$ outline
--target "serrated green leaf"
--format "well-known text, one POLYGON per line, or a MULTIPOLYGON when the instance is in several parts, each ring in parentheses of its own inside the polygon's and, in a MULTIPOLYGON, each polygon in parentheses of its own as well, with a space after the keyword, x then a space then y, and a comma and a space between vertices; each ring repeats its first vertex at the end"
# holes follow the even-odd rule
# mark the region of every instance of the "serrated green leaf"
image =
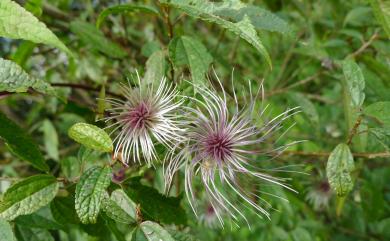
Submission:
POLYGON ((100 13, 96 22, 97 29, 98 28, 99 28, 104 20, 111 14, 117 14, 134 12, 138 12, 149 13, 158 15, 160 13, 154 7, 146 5, 136 4, 124 4, 122 5, 118 5, 106 8, 100 13))
POLYGON ((77 184, 76 188, 75 203, 75 208, 78 215, 82 223, 96 223, 105 192, 105 189, 109 186, 111 179, 112 171, 110 167, 106 166, 107 167, 93 167, 88 170, 81 176, 80 180, 77 184))
POLYGON ((52 122, 47 119, 45 119, 42 124, 41 128, 39 129, 43 132, 44 140, 44 145, 47 153, 49 157, 55 160, 59 160, 59 155, 58 148, 59 142, 57 132, 52 122))
POLYGON ((2 0, 0 3, 0 36, 8 38, 29 40, 36 43, 41 43, 53 46, 58 48, 64 51, 69 54, 71 54, 70 50, 60 41, 54 33, 47 28, 45 24, 39 21, 34 15, 27 11, 15 2, 10 0, 2 0))
POLYGON ((291 35, 292 32, 288 24, 282 19, 276 15, 269 11, 259 7, 244 3, 238 0, 229 0, 223 2, 214 4, 215 8, 214 13, 219 16, 232 19, 235 21, 239 21, 243 20, 244 16, 248 16, 252 23, 257 29, 270 31, 277 32, 284 34, 291 35))
POLYGON ((0 91, 17 92, 26 92, 30 87, 42 93, 55 94, 54 89, 50 85, 50 84, 42 80, 34 78, 26 73, 20 66, 15 63, 11 61, 0 58, 0 91))
POLYGON ((346 60, 342 62, 342 67, 344 75, 346 88, 347 91, 351 101, 350 103, 351 107, 356 108, 360 108, 362 105, 364 101, 365 97, 364 91, 365 85, 364 77, 362 72, 359 66, 352 60, 346 60))
POLYGON ((17 225, 15 229, 16 229, 16 233, 17 235, 18 241, 55 241, 53 237, 49 231, 44 229, 33 228, 29 228, 24 226, 21 226, 17 225))
POLYGON ((107 216, 114 220, 118 222, 127 224, 134 223, 135 223, 136 217, 136 205, 126 194, 122 189, 117 189, 111 193, 111 196, 104 201, 103 205, 103 209, 107 216))
POLYGON ((376 120, 380 121, 382 123, 381 124, 385 125, 390 126, 390 101, 384 101, 382 102, 377 102, 372 104, 368 106, 364 109, 364 113, 369 116, 376 118, 376 120))
POLYGON ((120 46, 105 37, 103 33, 92 24, 83 21, 78 20, 70 22, 70 27, 71 31, 77 35, 84 43, 93 49, 101 52, 111 57, 116 58, 124 58, 127 54, 120 46))
POLYGON ((332 151, 328 159, 326 170, 327 175, 329 183, 332 188, 337 194, 339 196, 344 196, 353 189, 353 185, 352 178, 350 174, 354 168, 354 163, 353 156, 347 144, 341 143, 332 151))
POLYGON ((11 225, 6 221, 4 219, 0 218, 0 240, 3 241, 16 241, 16 239, 13 232, 11 225))
POLYGON ((100 151, 105 152, 112 152, 113 148, 113 144, 111 139, 107 133, 103 130, 93 125, 85 123, 77 123, 72 126, 68 131, 68 135, 74 140, 79 143, 89 148, 100 151))
POLYGON ((46 205, 54 198, 57 193, 59 186, 56 179, 52 176, 48 175, 36 175, 27 178, 21 181, 14 184, 4 193, 2 201, 0 203, 0 217, 8 220, 12 220, 20 215, 25 215, 30 214, 36 211, 42 207, 46 205))
POLYGON ((125 191, 127 195, 131 198, 131 200, 137 204, 140 204, 141 208, 144 218, 163 223, 170 224, 185 224, 187 221, 186 213, 180 204, 181 198, 173 197, 167 197, 161 194, 156 190, 154 188, 142 185, 139 181, 139 178, 132 178, 126 183, 127 185, 125 191))
POLYGON ((165 59, 165 52, 163 51, 156 51, 149 57, 146 63, 146 71, 144 77, 145 84, 146 83, 155 83, 161 81, 161 80, 165 75, 165 64, 166 66, 165 59))
POLYGON ((169 55, 175 65, 178 66, 186 65, 189 66, 193 81, 196 83, 203 83, 205 78, 205 74, 207 73, 209 66, 213 60, 212 56, 208 52, 206 48, 201 42, 193 38, 186 36, 180 36, 182 37, 177 37, 172 40, 169 45, 169 55))
POLYGON ((219 16, 215 13, 216 7, 213 3, 206 0, 161 0, 160 2, 176 8, 181 10, 192 17, 199 18, 205 21, 215 23, 239 36, 245 40, 257 49, 259 53, 263 55, 266 61, 270 68, 272 67, 271 59, 267 51, 263 45, 248 15, 243 15, 242 20, 236 23, 226 20, 219 16))
POLYGON ((56 197, 50 204, 50 209, 53 216, 55 220, 61 224, 65 225, 70 223, 71 224, 78 224, 79 220, 75 209, 75 201, 73 196, 69 196, 67 197, 56 197))
POLYGON ((44 171, 48 171, 49 169, 48 165, 46 164, 42 154, 37 146, 31 136, 22 129, 11 120, 7 118, 4 114, 0 112, 0 138, 4 139, 11 151, 21 159, 25 161, 30 162, 33 166, 39 170, 44 171))
POLYGON ((145 221, 140 224, 140 227, 141 229, 145 235, 148 241, 162 241, 160 240, 169 241, 174 241, 174 240, 168 232, 162 227, 158 224, 154 222, 149 221, 145 221))
POLYGON ((380 24, 381 24, 390 39, 390 3, 389 1, 379 0, 370 0, 371 5, 373 9, 374 14, 380 24))

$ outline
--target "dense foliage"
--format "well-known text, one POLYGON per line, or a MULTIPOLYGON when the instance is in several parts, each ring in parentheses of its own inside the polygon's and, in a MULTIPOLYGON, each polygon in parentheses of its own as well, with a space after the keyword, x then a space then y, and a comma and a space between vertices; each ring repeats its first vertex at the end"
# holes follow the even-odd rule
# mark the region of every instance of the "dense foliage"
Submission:
MULTIPOLYGON (((161 0, 157 1, 107 0, 0 0, 0 180, 0 241, 9 241, 166 240, 390 240, 390 2, 385 0, 320 1, 250 0, 161 0), (196 118, 186 126, 186 110, 203 113, 197 103, 215 104, 222 112, 248 108, 256 128, 239 131, 245 137, 256 131, 256 154, 251 156, 250 166, 285 180, 286 186, 257 181, 256 176, 236 178, 235 174, 248 171, 240 166, 215 173, 215 178, 201 180, 187 176, 208 173, 210 160, 202 160, 201 167, 196 169, 196 161, 188 162, 185 168, 171 169, 186 150, 180 135, 180 129, 188 128, 192 151, 198 147, 197 131, 207 136, 203 123, 196 118), (142 127, 164 123, 149 142, 146 133, 138 143, 131 131, 142 124, 131 122, 119 132, 111 122, 122 123, 121 114, 115 111, 142 97, 142 89, 166 85, 176 89, 175 96, 161 87, 161 99, 153 97, 153 90, 146 96, 162 110, 142 127), (234 184, 239 192, 230 194, 231 207, 214 186, 214 179, 218 187, 234 184), (282 113, 288 114, 298 106, 301 110, 273 125, 272 119, 282 113), (176 132, 178 147, 169 150, 170 132, 176 132), (194 192, 197 216, 193 213, 190 190, 194 192), (249 190, 248 199, 240 199, 241 190, 249 190), (215 94, 221 97, 208 102, 202 99, 215 94), (280 135, 267 137, 275 128, 280 135), (173 110, 178 119, 165 115, 173 110)), ((131 118, 147 111, 148 106, 142 105, 129 114, 131 118)), ((222 160, 224 155, 231 157, 231 150, 214 155, 222 160)), ((241 152, 247 152, 247 141, 242 141, 241 152)), ((222 142, 225 135, 221 135, 212 140, 222 142)))

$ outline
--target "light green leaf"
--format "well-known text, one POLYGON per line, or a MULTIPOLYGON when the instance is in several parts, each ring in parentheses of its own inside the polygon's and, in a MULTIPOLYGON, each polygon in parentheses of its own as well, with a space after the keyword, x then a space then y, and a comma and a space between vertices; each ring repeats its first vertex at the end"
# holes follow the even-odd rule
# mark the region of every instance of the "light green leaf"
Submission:
POLYGON ((59 144, 57 132, 52 122, 47 119, 45 119, 42 124, 41 128, 39 129, 43 132, 44 138, 44 142, 45 148, 49 157, 55 160, 59 160, 58 146, 59 144))
POLYGON ((103 205, 103 209, 104 211, 109 217, 118 222, 127 224, 134 223, 136 219, 136 205, 126 194, 122 189, 117 189, 111 193, 111 197, 105 200, 103 205))
POLYGON ((77 35, 84 43, 93 49, 101 52, 111 57, 116 58, 124 58, 128 54, 120 46, 105 37, 103 33, 93 25, 83 21, 78 20, 70 22, 70 27, 71 31, 77 35))
POLYGON ((106 8, 100 13, 96 22, 97 29, 98 28, 99 28, 104 20, 111 14, 117 14, 135 12, 140 12, 154 14, 158 15, 160 13, 155 8, 147 5, 135 4, 124 4, 122 5, 118 5, 106 8))
POLYGON ((351 107, 356 108, 360 108, 362 105, 364 101, 365 97, 365 95, 363 91, 365 87, 365 83, 363 74, 359 66, 352 60, 346 60, 342 62, 342 67, 345 79, 346 89, 347 93, 350 97, 351 102, 350 103, 351 107))
POLYGON ((85 123, 77 123, 72 126, 68 131, 68 135, 74 140, 87 147, 92 149, 104 152, 112 152, 113 148, 113 144, 111 139, 107 133, 103 130, 93 125, 85 123))
POLYGON ((42 154, 37 146, 31 136, 17 125, 11 120, 7 118, 4 114, 0 112, 0 137, 5 140, 5 141, 12 152, 21 159, 25 161, 29 162, 36 168, 42 171, 48 171, 49 169, 48 165, 46 164, 42 154))
POLYGON ((259 7, 244 3, 238 0, 229 0, 219 3, 214 3, 215 8, 214 13, 219 16, 232 19, 235 21, 241 21, 245 15, 248 16, 254 26, 258 29, 271 31, 289 35, 292 34, 291 28, 289 26, 285 21, 276 15, 269 11, 259 7))
POLYGON ((380 121, 382 123, 381 124, 385 125, 390 126, 390 101, 385 101, 381 102, 377 102, 370 105, 365 108, 364 113, 369 116, 376 118, 376 120, 380 121))
POLYGON ((347 144, 341 143, 333 150, 328 159, 326 170, 327 175, 331 188, 336 192, 338 196, 343 196, 347 195, 347 193, 351 191, 353 187, 352 179, 350 174, 354 168, 354 163, 353 156, 347 144))
POLYGON ((50 84, 42 80, 34 78, 26 73, 20 66, 15 63, 11 61, 0 58, 0 91, 17 92, 26 92, 30 87, 42 93, 55 94, 54 89, 50 85, 50 84))
POLYGON ((3 218, 7 220, 12 220, 20 215, 25 215, 30 214, 36 211, 42 207, 46 205, 54 198, 57 193, 59 186, 56 179, 52 176, 48 175, 36 175, 27 178, 21 181, 14 184, 4 193, 3 198, 0 204, 0 218, 3 218))
POLYGON ((370 0, 371 5, 373 9, 374 14, 380 24, 381 24, 390 39, 390 2, 385 0, 370 0))
POLYGON ((146 221, 142 223, 141 222, 140 227, 141 229, 145 235, 148 241, 162 241, 160 240, 169 241, 174 241, 174 240, 168 232, 162 227, 158 224, 154 222, 148 221, 146 221))
POLYGON ((317 127, 319 123, 319 116, 317 111, 313 103, 306 97, 303 94, 294 92, 289 92, 288 95, 295 103, 301 107, 301 109, 303 112, 312 123, 313 125, 317 127))
POLYGON ((41 43, 53 46, 58 48, 70 54, 72 54, 67 47, 58 39, 56 35, 47 28, 45 24, 39 21, 34 15, 27 11, 15 2, 10 0, 0 0, 0 36, 5 38, 20 39, 29 40, 36 43, 41 43))
POLYGON ((156 83, 160 81, 165 75, 165 64, 166 66, 165 59, 165 52, 163 51, 155 51, 149 58, 146 63, 146 71, 144 77, 145 84, 146 83, 156 83))
POLYGON ((81 176, 80 180, 76 185, 75 208, 78 215, 82 223, 86 224, 89 223, 96 223, 105 192, 105 189, 109 186, 111 179, 112 171, 110 167, 106 166, 107 167, 93 167, 88 170, 81 176))
POLYGON ((177 37, 172 40, 169 45, 169 55, 173 62, 176 66, 180 66, 185 65, 189 66, 193 81, 198 84, 203 83, 206 74, 208 70, 209 66, 213 59, 204 46, 201 42, 193 38, 186 36, 180 36, 182 37, 177 37))
POLYGON ((13 233, 12 227, 11 226, 8 222, 1 218, 0 219, 0 240, 3 241, 16 241, 16 239, 13 233))
POLYGON ((271 58, 262 43, 248 15, 243 15, 242 20, 236 23, 226 20, 215 13, 218 9, 215 4, 206 0, 161 0, 160 2, 168 5, 174 7, 183 11, 192 17, 199 18, 205 21, 215 23, 239 36, 245 40, 257 49, 265 58, 268 65, 272 68, 271 58))

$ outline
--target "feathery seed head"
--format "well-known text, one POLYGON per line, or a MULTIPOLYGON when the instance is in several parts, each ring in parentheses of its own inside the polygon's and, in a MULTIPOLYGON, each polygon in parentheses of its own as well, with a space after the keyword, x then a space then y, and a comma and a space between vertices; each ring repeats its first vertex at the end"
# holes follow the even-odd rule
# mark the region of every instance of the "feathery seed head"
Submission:
MULTIPOLYGON (((290 109, 270 120, 265 120, 261 126, 257 126, 253 117, 255 102, 252 98, 248 107, 239 108, 234 88, 233 93, 236 109, 235 113, 230 114, 226 94, 221 83, 220 85, 223 93, 223 97, 218 96, 215 89, 211 89, 201 86, 195 86, 202 99, 191 98, 200 107, 194 108, 188 107, 189 113, 188 119, 189 123, 183 142, 177 143, 170 153, 166 156, 164 174, 166 181, 166 191, 168 191, 175 172, 184 166, 185 170, 185 190, 192 209, 197 214, 197 204, 193 187, 194 179, 199 175, 209 201, 219 220, 223 226, 222 214, 228 214, 234 223, 240 216, 249 224, 241 209, 248 208, 254 210, 257 215, 269 217, 269 213, 263 206, 271 206, 259 194, 274 196, 274 194, 266 193, 261 191, 257 193, 247 189, 242 183, 246 181, 260 183, 275 184, 294 191, 288 185, 284 184, 284 179, 271 176, 258 167, 256 161, 252 159, 254 155, 265 156, 276 155, 292 144, 280 146, 268 151, 264 149, 264 142, 277 139, 273 144, 281 137, 276 132, 281 129, 284 121, 297 112, 297 108, 290 109), (259 202, 265 205, 260 205, 259 202)), ((265 107, 257 114, 265 119, 264 114, 265 107)), ((258 93, 263 93, 262 85, 258 93)))
POLYGON ((182 98, 178 97, 178 93, 174 87, 164 78, 160 81, 156 89, 154 83, 149 85, 141 81, 137 73, 139 84, 138 88, 122 85, 122 92, 125 97, 125 100, 110 98, 105 99, 110 103, 112 108, 108 110, 112 116, 103 119, 107 122, 112 120, 114 122, 106 128, 113 128, 111 135, 119 129, 119 133, 114 138, 115 145, 114 158, 118 158, 125 163, 129 163, 130 161, 137 162, 141 164, 143 159, 149 165, 153 164, 152 162, 158 158, 154 147, 156 143, 162 144, 169 148, 173 147, 173 141, 182 139, 181 134, 183 130, 181 125, 178 121, 179 115, 176 113, 183 102, 182 98))

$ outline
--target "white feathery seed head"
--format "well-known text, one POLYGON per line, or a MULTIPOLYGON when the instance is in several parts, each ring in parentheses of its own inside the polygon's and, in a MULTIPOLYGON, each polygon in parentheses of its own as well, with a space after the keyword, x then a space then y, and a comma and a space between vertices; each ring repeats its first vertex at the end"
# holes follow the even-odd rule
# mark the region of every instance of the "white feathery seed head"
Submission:
POLYGON ((111 98, 107 98, 106 101, 111 104, 112 108, 108 109, 110 116, 103 119, 107 122, 113 122, 105 128, 112 128, 110 135, 117 134, 113 140, 115 144, 114 159, 119 158, 123 163, 136 162, 142 164, 143 162, 149 165, 153 165, 153 161, 158 159, 155 148, 155 144, 160 143, 168 148, 172 148, 175 142, 182 139, 183 128, 179 121, 180 114, 178 112, 183 102, 183 98, 178 96, 178 92, 172 84, 168 83, 165 77, 150 84, 141 81, 137 71, 139 87, 132 87, 129 82, 128 85, 122 84, 121 89, 124 99, 111 98))
POLYGON ((165 190, 169 191, 174 174, 183 167, 185 175, 185 193, 196 216, 199 203, 194 187, 194 179, 198 177, 204 187, 206 195, 213 211, 223 227, 224 224, 222 217, 226 213, 236 225, 240 218, 245 220, 249 227, 250 226, 243 209, 250 209, 260 217, 271 217, 266 208, 271 208, 269 203, 264 199, 262 195, 277 196, 273 194, 264 192, 260 187, 255 191, 245 187, 244 182, 260 186, 273 184, 295 191, 285 183, 285 179, 272 176, 267 172, 276 171, 288 171, 276 168, 267 171, 258 167, 259 163, 255 157, 268 156, 270 160, 274 158, 289 146, 296 143, 275 147, 271 150, 265 150, 264 142, 270 142, 274 145, 286 132, 280 134, 279 131, 282 127, 284 121, 299 111, 297 108, 289 109, 274 118, 266 118, 264 113, 267 106, 257 111, 258 117, 265 119, 261 125, 257 126, 258 119, 254 120, 255 106, 255 99, 260 96, 265 96, 262 84, 253 100, 252 92, 249 87, 250 104, 243 107, 239 106, 235 92, 233 80, 232 105, 228 102, 227 95, 217 75, 217 81, 222 92, 222 97, 218 95, 215 88, 210 89, 204 86, 193 86, 201 97, 200 99, 190 98, 197 107, 185 107, 188 111, 188 123, 185 138, 181 143, 177 143, 165 159, 164 164, 165 190))

